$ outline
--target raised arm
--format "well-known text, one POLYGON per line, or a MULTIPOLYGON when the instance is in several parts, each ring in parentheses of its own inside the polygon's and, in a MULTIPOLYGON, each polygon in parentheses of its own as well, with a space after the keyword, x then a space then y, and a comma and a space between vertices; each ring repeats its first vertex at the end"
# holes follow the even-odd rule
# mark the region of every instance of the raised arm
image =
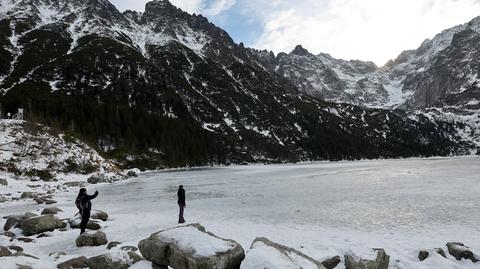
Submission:
POLYGON ((98 191, 97 191, 93 194, 95 195, 86 195, 86 198, 89 200, 95 199, 98 195, 98 191))

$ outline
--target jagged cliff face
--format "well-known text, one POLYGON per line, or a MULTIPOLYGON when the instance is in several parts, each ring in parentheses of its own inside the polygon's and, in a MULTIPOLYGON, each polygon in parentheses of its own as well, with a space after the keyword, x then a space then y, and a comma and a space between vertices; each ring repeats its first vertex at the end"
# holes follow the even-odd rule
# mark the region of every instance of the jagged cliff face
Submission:
POLYGON ((326 89, 326 93, 318 96, 331 100, 337 93, 342 95, 342 101, 353 103, 358 97, 349 87, 376 88, 374 96, 363 95, 365 100, 381 104, 389 102, 388 87, 379 82, 378 69, 372 63, 338 61, 326 55, 313 56, 300 48, 288 55, 273 56, 268 53, 250 50, 234 43, 228 34, 201 16, 187 14, 164 0, 148 2, 143 13, 129 11, 122 13, 106 0, 60 1, 29 0, 0 0, 0 89, 3 94, 1 101, 4 109, 8 111, 24 106, 34 118, 78 135, 111 156, 122 158, 126 165, 157 167, 161 164, 170 166, 251 161, 286 161, 321 159, 339 159, 452 154, 466 152, 471 145, 456 134, 455 124, 432 120, 421 115, 409 118, 400 112, 362 108, 351 105, 327 103, 312 96, 316 82, 298 86, 305 79, 314 78, 316 73, 297 76, 295 69, 287 64, 292 57, 300 67, 303 58, 309 59, 315 72, 323 76, 317 83, 326 89), (358 73, 373 78, 360 79, 358 73))
POLYGON ((283 76, 290 79, 302 92, 334 102, 345 102, 368 107, 399 108, 411 110, 420 109, 434 106, 446 101, 451 105, 453 100, 459 100, 455 105, 463 105, 479 97, 475 93, 478 88, 478 64, 480 19, 476 18, 470 22, 444 31, 431 40, 426 40, 417 50, 405 51, 395 60, 380 68, 370 62, 354 61, 346 61, 333 58, 327 54, 313 55, 298 45, 290 54, 282 53, 276 56, 263 52, 251 51, 262 59, 265 66, 283 76))

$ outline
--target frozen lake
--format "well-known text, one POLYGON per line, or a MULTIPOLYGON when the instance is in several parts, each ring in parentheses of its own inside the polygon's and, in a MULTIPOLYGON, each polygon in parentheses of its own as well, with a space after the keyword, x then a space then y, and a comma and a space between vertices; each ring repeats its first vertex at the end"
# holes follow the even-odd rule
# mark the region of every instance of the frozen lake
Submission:
MULTIPOLYGON (((153 232, 176 225, 178 208, 176 204, 176 192, 179 184, 184 184, 187 195, 186 222, 198 222, 217 235, 236 240, 247 250, 255 237, 262 236, 286 245, 297 248, 317 259, 349 253, 365 256, 371 255, 371 248, 382 247, 392 256, 392 268, 480 268, 479 264, 464 261, 460 263, 435 257, 420 263, 417 257, 419 249, 442 247, 449 241, 461 241, 480 252, 480 157, 475 157, 457 158, 413 159, 277 165, 258 165, 145 173, 133 180, 115 184, 91 185, 88 189, 91 193, 97 188, 100 193, 99 197, 93 201, 94 207, 108 212, 112 218, 103 229, 110 239, 134 245, 153 232)), ((73 254, 92 255, 99 249, 77 249, 73 243, 78 231, 70 231, 48 239, 41 239, 26 250, 41 256, 56 250, 73 254)), ((76 193, 70 192, 57 195, 58 206, 65 210, 64 217, 72 216, 75 211, 73 203, 76 193)), ((37 209, 36 205, 18 204, 4 209, 9 213, 37 209)))

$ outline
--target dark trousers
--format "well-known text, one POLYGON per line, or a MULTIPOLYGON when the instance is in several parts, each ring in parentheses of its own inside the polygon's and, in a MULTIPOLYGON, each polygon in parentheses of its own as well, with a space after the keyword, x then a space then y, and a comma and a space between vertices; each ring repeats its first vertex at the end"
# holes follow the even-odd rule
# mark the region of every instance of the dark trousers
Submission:
POLYGON ((81 216, 82 218, 80 226, 81 232, 80 234, 83 234, 85 231, 90 218, 90 212, 84 212, 81 216))
POLYGON ((179 204, 179 223, 181 223, 185 222, 184 217, 184 212, 185 204, 180 204, 179 202, 178 206, 179 204))

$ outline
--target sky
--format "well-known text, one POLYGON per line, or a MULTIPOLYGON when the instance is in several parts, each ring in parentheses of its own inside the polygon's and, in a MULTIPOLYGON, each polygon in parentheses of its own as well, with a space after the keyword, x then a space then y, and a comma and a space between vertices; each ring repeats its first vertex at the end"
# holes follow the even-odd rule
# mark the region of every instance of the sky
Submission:
MULTIPOLYGON (((355 59, 374 61, 380 67, 390 59, 394 59, 404 50, 417 48, 427 38, 432 38, 443 30, 469 21, 480 14, 480 0, 294 0, 170 0, 173 4, 190 13, 202 14, 218 26, 226 30, 237 43, 242 42, 247 46, 276 52, 290 52, 298 43, 313 53, 329 53, 334 57, 348 60, 355 59)), ((143 11, 146 0, 110 0, 122 11, 128 9, 143 11)))

